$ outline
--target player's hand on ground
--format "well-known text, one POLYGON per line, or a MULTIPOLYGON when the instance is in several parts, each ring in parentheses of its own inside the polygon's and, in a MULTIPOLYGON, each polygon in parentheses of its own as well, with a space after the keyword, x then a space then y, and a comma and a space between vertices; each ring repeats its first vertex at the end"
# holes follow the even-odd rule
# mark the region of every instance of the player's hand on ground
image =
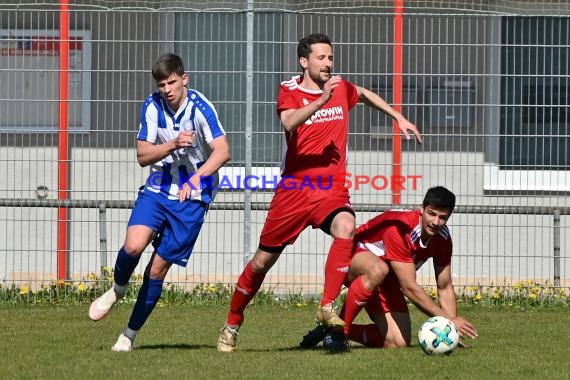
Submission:
POLYGON ((421 134, 415 125, 410 122, 407 119, 403 118, 400 120, 398 120, 398 124, 397 122, 399 128, 408 140, 410 139, 410 132, 412 132, 416 138, 417 142, 421 144, 423 141, 422 135, 421 134))
POLYGON ((472 323, 461 317, 457 317, 452 319, 452 321, 455 325, 461 337, 470 337, 468 338, 474 339, 478 337, 478 333, 476 328, 472 323))
POLYGON ((468 348, 468 344, 467 346, 464 341, 461 339, 459 339, 458 343, 458 347, 464 349, 468 348))
POLYGON ((182 131, 184 132, 180 132, 178 136, 176 137, 174 142, 177 148, 185 148, 193 145, 194 140, 195 136, 195 132, 193 131, 182 131))

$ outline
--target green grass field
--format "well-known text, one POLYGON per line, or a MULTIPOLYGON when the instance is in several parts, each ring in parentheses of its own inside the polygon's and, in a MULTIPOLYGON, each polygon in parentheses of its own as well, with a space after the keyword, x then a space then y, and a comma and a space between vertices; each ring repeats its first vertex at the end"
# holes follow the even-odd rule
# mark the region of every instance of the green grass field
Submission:
MULTIPOLYGON (((71 306, 53 305, 31 306, 0 305, 0 379, 136 379, 157 378, 190 379, 362 379, 372 378, 391 379, 570 379, 570 314, 565 307, 550 307, 525 310, 464 306, 461 313, 476 324, 480 333, 480 339, 469 343, 469 348, 456 350, 451 356, 435 357, 422 353, 415 339, 412 347, 404 349, 370 349, 355 345, 351 353, 331 354, 321 348, 302 350, 297 348, 300 339, 312 326, 313 306, 294 310, 257 305, 248 309, 238 342, 238 352, 231 354, 218 353, 215 348, 219 329, 225 318, 227 306, 168 306, 156 309, 135 342, 135 351, 128 353, 113 353, 109 349, 126 323, 132 305, 119 305, 105 320, 95 323, 86 318, 88 305, 71 306)), ((414 330, 426 318, 414 310, 413 314, 414 330)))

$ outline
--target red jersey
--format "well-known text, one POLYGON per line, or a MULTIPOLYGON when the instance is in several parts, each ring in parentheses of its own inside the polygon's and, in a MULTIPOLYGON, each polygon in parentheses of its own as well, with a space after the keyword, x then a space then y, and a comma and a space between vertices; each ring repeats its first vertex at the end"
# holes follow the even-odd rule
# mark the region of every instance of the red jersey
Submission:
POLYGON ((414 263, 417 271, 431 256, 436 266, 441 267, 447 266, 451 262, 452 250, 452 241, 450 232, 447 226, 442 227, 438 234, 432 237, 426 243, 420 240, 421 235, 420 216, 419 210, 391 210, 380 214, 358 228, 355 233, 356 252, 366 249, 388 261, 394 261, 410 263, 414 263))
MULTIPOLYGON (((348 122, 348 112, 358 103, 358 95, 356 87, 348 81, 342 80, 334 91, 330 100, 320 109, 311 116, 306 122, 291 133, 285 131, 287 147, 282 175, 294 177, 300 179, 308 178, 315 179, 335 179, 340 174, 346 173, 348 122)), ((322 93, 321 89, 317 91, 304 89, 298 86, 302 79, 299 75, 281 83, 277 103, 277 113, 290 109, 298 109, 304 107, 317 99, 322 93)), ((342 175, 341 182, 345 181, 346 176, 342 175)))

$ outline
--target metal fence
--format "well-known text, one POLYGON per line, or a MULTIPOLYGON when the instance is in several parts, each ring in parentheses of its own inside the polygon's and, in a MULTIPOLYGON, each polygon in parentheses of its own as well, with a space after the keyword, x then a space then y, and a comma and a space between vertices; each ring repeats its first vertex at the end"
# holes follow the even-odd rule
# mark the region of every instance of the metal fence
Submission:
MULTIPOLYGON (((424 145, 401 141, 402 163, 395 162, 392 121, 360 104, 351 113, 349 167, 352 200, 356 207, 358 225, 386 208, 418 205, 429 186, 446 185, 458 195, 458 208, 450 222, 454 243, 453 273, 455 285, 511 285, 524 280, 570 287, 570 249, 567 237, 570 223, 570 144, 568 115, 570 24, 570 5, 564 2, 500 1, 445 2, 439 1, 292 1, 270 2, 100 1, 71 2, 68 7, 57 2, 18 1, 0 6, 0 138, 0 230, 5 238, 0 243, 0 281, 36 287, 61 277, 79 282, 113 264, 123 240, 130 208, 147 172, 136 164, 135 142, 141 101, 155 88, 149 70, 154 61, 162 52, 173 51, 185 58, 191 86, 206 94, 215 105, 232 144, 233 160, 223 173, 236 184, 247 175, 278 175, 283 146, 282 135, 274 107, 279 82, 299 72, 296 55, 297 40, 308 33, 326 32, 334 42, 335 71, 356 84, 373 90, 395 105, 425 134, 424 145), (395 166, 406 180, 400 194, 391 191, 395 166), (68 22, 69 34, 61 34, 62 21, 68 22), (62 82, 68 91, 62 97, 62 82), (62 54, 69 58, 62 66, 62 54)), ((255 249, 272 191, 246 189, 226 188, 219 192, 187 268, 173 268, 168 281, 190 287, 203 282, 232 284, 255 249)), ((308 230, 284 253, 264 284, 279 291, 317 293, 321 291, 324 262, 331 239, 319 231, 308 230)), ((433 272, 427 265, 417 274, 424 285, 433 284, 433 272)))

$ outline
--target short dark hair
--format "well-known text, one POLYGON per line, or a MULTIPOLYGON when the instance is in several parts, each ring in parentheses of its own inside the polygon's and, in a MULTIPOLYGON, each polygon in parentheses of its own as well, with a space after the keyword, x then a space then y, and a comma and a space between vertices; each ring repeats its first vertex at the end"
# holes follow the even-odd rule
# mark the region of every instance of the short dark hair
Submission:
POLYGON ((308 58, 312 50, 310 45, 321 43, 327 44, 332 47, 332 43, 327 35, 319 33, 311 34, 301 39, 298 44, 297 50, 298 58, 308 58))
POLYGON ((173 53, 165 53, 159 57, 152 67, 152 74, 153 78, 157 81, 163 80, 167 78, 174 73, 182 76, 185 73, 183 61, 181 57, 173 53))
POLYGON ((428 190, 424 198, 422 205, 425 207, 430 206, 439 209, 446 209, 450 211, 450 213, 453 212, 455 206, 456 198, 453 192, 442 186, 436 186, 429 189, 428 190))

